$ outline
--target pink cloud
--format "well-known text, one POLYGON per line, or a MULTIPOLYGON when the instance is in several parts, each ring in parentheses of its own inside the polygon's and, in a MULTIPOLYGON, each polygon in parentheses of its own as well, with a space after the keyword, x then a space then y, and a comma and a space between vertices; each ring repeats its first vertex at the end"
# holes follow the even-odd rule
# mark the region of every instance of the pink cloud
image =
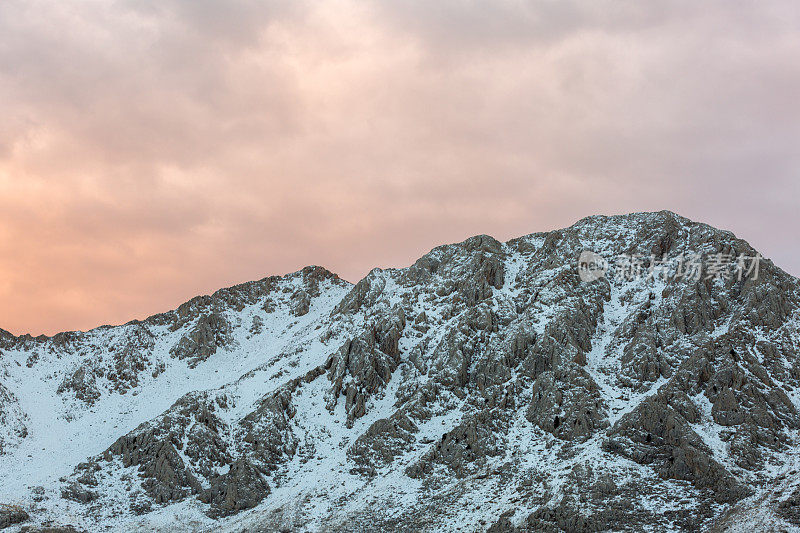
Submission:
POLYGON ((793 228, 797 220, 800 108, 793 103, 800 90, 800 15, 790 2, 751 7, 716 3, 643 4, 529 3, 292 3, 240 1, 218 6, 205 2, 10 2, 0 4, 0 99, 5 105, 0 131, 0 327, 19 333, 53 332, 122 322, 171 308, 199 292, 320 263, 354 282, 374 266, 405 266, 434 246, 484 232, 502 239, 568 225, 587 214, 669 209, 737 232, 790 272, 800 273, 800 254, 793 228))

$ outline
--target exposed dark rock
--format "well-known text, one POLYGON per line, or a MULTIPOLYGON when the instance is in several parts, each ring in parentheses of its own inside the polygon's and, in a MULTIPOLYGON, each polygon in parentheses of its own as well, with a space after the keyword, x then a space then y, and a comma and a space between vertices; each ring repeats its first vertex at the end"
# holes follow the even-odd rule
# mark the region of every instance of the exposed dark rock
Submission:
POLYGON ((152 352, 155 346, 155 340, 153 334, 145 327, 141 325, 136 325, 131 330, 122 349, 114 351, 113 366, 107 371, 106 376, 113 384, 115 389, 122 393, 139 386, 139 375, 146 370, 150 363, 152 352))
POLYGON ((189 366, 194 367, 215 353, 219 347, 223 347, 230 342, 230 326, 227 321, 221 314, 214 312, 200 317, 190 332, 185 335, 171 351, 171 354, 179 359, 189 359, 189 366))
POLYGON ((572 373, 566 376, 560 367, 557 371, 548 371, 539 375, 533 385, 533 399, 526 413, 526 418, 544 430, 560 438, 568 440, 577 438, 583 440, 589 437, 598 429, 608 427, 597 385, 586 373, 572 367, 565 371, 572 373))
POLYGON ((153 423, 145 423, 134 431, 118 439, 103 456, 108 459, 117 455, 125 467, 136 466, 144 479, 143 486, 156 504, 182 500, 189 495, 200 493, 201 485, 197 475, 207 476, 232 460, 217 430, 223 425, 204 402, 194 396, 190 395, 180 399, 173 408, 153 423), (179 449, 191 460, 192 464, 185 464, 179 449))
POLYGON ((73 482, 62 489, 61 494, 62 498, 86 504, 97 499, 99 495, 97 492, 90 490, 82 486, 78 482, 73 482))
POLYGON ((504 422, 499 416, 501 412, 485 410, 468 417, 456 427, 442 435, 441 439, 435 443, 421 459, 406 470, 408 476, 414 478, 421 478, 431 473, 437 464, 445 465, 456 477, 461 478, 485 465, 490 457, 500 454, 502 449, 502 439, 500 430, 504 422))
POLYGON ((291 312, 296 316, 302 316, 308 313, 311 301, 311 296, 304 290, 300 289, 291 296, 290 303, 291 312))
POLYGON ((332 384, 327 396, 328 408, 332 410, 338 402, 341 395, 345 395, 345 407, 348 425, 352 425, 354 420, 364 415, 366 411, 366 401, 368 397, 385 387, 399 363, 399 340, 405 327, 405 317, 402 309, 394 307, 386 317, 373 323, 359 337, 346 341, 332 358, 330 365, 329 378, 332 384))
POLYGON ((253 508, 269 494, 269 486, 262 473, 244 458, 239 458, 230 468, 228 472, 212 479, 210 488, 205 490, 200 497, 201 501, 212 504, 211 516, 227 515, 241 510, 253 508))
POLYGON ((750 492, 729 472, 712 457, 709 448, 681 415, 670 406, 662 396, 653 396, 645 400, 631 412, 621 418, 609 432, 610 437, 604 444, 604 449, 624 456, 638 463, 652 466, 662 478, 691 481, 697 488, 713 490, 716 500, 723 502, 736 502, 750 492))
POLYGON ((21 523, 28 520, 29 516, 27 512, 19 506, 0 504, 0 529, 4 529, 13 525, 21 523))
POLYGON ((375 475, 377 469, 390 464, 399 455, 408 450, 415 441, 415 434, 418 430, 417 426, 401 411, 397 411, 391 417, 374 422, 364 434, 360 435, 353 445, 348 449, 348 456, 355 463, 354 471, 369 475, 375 475))
POLYGON ((269 472, 277 467, 277 465, 293 456, 298 446, 298 438, 294 435, 290 422, 296 411, 291 402, 291 394, 287 388, 283 388, 265 397, 254 411, 244 417, 235 430, 236 434, 248 456, 256 463, 262 471, 269 472))
POLYGON ((800 526, 800 488, 796 488, 789 496, 789 497, 779 503, 777 512, 780 516, 796 526, 800 526))
POLYGON ((63 379, 57 390, 59 394, 63 393, 69 390, 73 392, 78 399, 90 404, 94 403, 101 395, 96 382, 96 378, 92 369, 82 365, 75 370, 72 374, 63 379))

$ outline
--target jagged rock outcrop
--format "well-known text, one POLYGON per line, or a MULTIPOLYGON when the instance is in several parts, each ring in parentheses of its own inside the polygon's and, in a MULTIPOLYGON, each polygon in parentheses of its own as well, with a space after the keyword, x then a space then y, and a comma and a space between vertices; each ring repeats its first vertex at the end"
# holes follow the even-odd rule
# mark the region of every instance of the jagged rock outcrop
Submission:
POLYGON ((29 515, 25 510, 18 506, 4 504, 0 504, 0 529, 4 529, 28 520, 29 515))
POLYGON ((247 456, 252 458, 264 472, 269 472, 275 469, 280 462, 293 456, 298 446, 298 439, 292 430, 291 419, 295 416, 296 410, 291 401, 291 394, 289 388, 283 388, 261 400, 257 408, 242 419, 235 429, 235 434, 247 456))
POLYGON ((345 398, 345 411, 347 415, 347 423, 352 426, 353 421, 366 413, 365 403, 369 396, 384 388, 387 384, 400 361, 398 347, 399 341, 406 324, 403 309, 394 307, 388 315, 369 324, 361 335, 344 343, 329 362, 330 368, 329 378, 332 383, 327 395, 328 408, 333 410, 342 394, 345 398))
POLYGON ((63 393, 68 390, 74 393, 76 398, 91 404, 102 395, 97 386, 97 381, 93 368, 81 365, 72 374, 64 378, 57 390, 58 393, 63 393))
POLYGON ((358 437, 348 450, 348 457, 355 463, 354 471, 372 476, 376 474, 378 468, 391 464, 394 459, 410 449, 415 442, 415 434, 419 431, 416 425, 403 411, 397 411, 388 418, 378 420, 371 425, 367 431, 358 437))
POLYGON ((238 458, 226 473, 214 478, 211 482, 211 487, 203 492, 200 498, 202 502, 211 504, 213 508, 211 516, 216 516, 229 514, 257 506, 270 492, 269 486, 263 474, 245 458, 238 458))
POLYGON ((304 290, 300 289, 293 294, 291 298, 291 307, 292 313, 296 316, 302 316, 308 313, 311 301, 310 295, 304 290))
POLYGON ((16 444, 27 436, 28 430, 26 424, 27 416, 22 410, 19 404, 17 397, 0 382, 0 454, 2 454, 6 446, 12 446, 16 444))
POLYGON ((501 454, 501 440, 502 414, 498 411, 484 410, 469 416, 457 426, 443 435, 418 462, 408 468, 405 473, 412 478, 420 478, 431 473, 436 465, 444 465, 452 472, 455 477, 460 478, 483 467, 490 458, 501 454))
POLYGON ((185 455, 199 463, 200 469, 209 473, 213 467, 222 466, 227 458, 223 446, 215 428, 220 422, 202 405, 192 397, 182 399, 177 409, 164 415, 155 425, 148 424, 117 440, 105 453, 104 459, 109 460, 116 456, 120 457, 124 467, 136 466, 144 480, 142 485, 154 502, 159 504, 183 499, 201 490, 201 484, 180 453, 185 448, 185 455))
POLYGON ((690 481, 699 488, 712 490, 717 501, 734 502, 748 494, 747 489, 738 482, 732 474, 711 457, 711 451, 698 434, 692 430, 687 421, 665 401, 662 396, 657 395, 647 399, 633 411, 622 418, 611 430, 609 438, 604 444, 604 449, 622 455, 639 463, 654 467, 657 473, 664 478, 690 481))
POLYGON ((137 387, 139 383, 140 375, 151 365, 152 353, 155 347, 155 337, 146 327, 139 325, 134 325, 128 335, 121 349, 114 349, 113 364, 107 372, 107 379, 112 382, 115 389, 122 393, 137 387))
POLYGON ((598 429, 604 428, 609 425, 604 414, 603 403, 597 386, 588 374, 575 368, 567 370, 573 375, 565 374, 563 370, 547 371, 539 375, 533 383, 532 392, 532 400, 526 412, 526 418, 542 429, 560 438, 567 440, 588 438, 598 429))
POLYGON ((225 318, 219 313, 213 312, 201 316, 195 325, 178 343, 171 351, 171 354, 179 359, 189 359, 189 365, 193 367, 205 360, 216 352, 218 348, 224 347, 230 340, 230 326, 225 318))

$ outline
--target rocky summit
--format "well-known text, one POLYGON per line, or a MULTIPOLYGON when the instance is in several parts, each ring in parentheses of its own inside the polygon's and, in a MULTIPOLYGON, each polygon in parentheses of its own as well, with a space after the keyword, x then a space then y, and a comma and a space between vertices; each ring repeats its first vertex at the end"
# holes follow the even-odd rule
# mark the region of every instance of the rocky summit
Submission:
POLYGON ((800 282, 765 258, 737 271, 743 257, 758 258, 758 252, 732 234, 667 212, 588 217, 565 229, 525 236, 504 243, 485 235, 436 248, 405 269, 375 269, 353 286, 320 266, 223 289, 146 320, 47 337, 15 336, 0 329, 0 527, 12 531, 448 531, 479 532, 568 531, 800 531, 800 282), (609 262, 589 280, 582 276, 578 259, 587 250, 609 262), (697 253, 708 261, 696 276, 680 275, 684 259, 697 253), (643 257, 634 270, 617 259, 643 257))

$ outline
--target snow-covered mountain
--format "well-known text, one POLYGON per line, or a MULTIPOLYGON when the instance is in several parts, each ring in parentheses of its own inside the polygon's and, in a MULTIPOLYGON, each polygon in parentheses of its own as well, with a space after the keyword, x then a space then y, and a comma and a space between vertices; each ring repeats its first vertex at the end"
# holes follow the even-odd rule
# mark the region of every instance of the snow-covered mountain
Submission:
POLYGON ((732 234, 665 212, 586 218, 567 229, 530 235, 502 243, 486 235, 436 248, 406 269, 374 270, 354 286, 319 266, 244 284, 192 299, 175 310, 121 326, 33 338, 0 332, 0 504, 0 524, 13 528, 66 527, 89 531, 531 531, 800 530, 800 282, 765 259, 744 273, 737 262, 758 253, 732 234), (604 277, 583 281, 577 259, 587 249, 612 262, 604 277), (695 278, 678 271, 692 254, 703 254, 706 270, 695 278), (640 272, 617 261, 622 258, 646 258, 640 272), (664 270, 648 276, 653 256, 664 270))

